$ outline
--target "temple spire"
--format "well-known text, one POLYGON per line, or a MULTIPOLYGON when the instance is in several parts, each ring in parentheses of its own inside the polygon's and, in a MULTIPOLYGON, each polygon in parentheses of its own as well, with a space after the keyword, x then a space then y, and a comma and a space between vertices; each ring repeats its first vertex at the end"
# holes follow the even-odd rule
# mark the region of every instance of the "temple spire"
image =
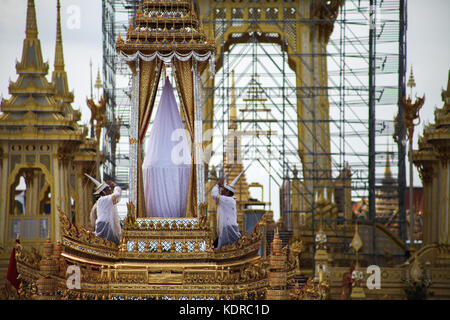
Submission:
POLYGON ((409 79, 408 78, 407 86, 410 87, 410 96, 412 100, 412 88, 416 86, 416 85, 413 73, 413 68, 411 64, 411 69, 409 79))
POLYGON ((48 73, 48 64, 43 62, 40 42, 38 36, 36 13, 34 0, 28 0, 27 8, 26 21, 26 27, 25 32, 26 36, 23 42, 22 57, 20 62, 16 64, 16 70, 18 74, 23 74, 30 73, 44 75, 48 73))
POLYGON ((64 71, 64 64, 63 47, 62 43, 61 26, 61 21, 60 10, 61 6, 60 4, 60 0, 57 0, 57 18, 56 39, 55 56, 54 67, 56 72, 56 70, 60 71, 64 71))
POLYGON ((35 5, 34 0, 28 0, 27 9, 26 29, 25 34, 26 32, 26 38, 29 39, 36 39, 38 34, 35 5))
POLYGON ((99 100, 100 98, 100 88, 101 90, 103 86, 102 83, 100 73, 100 69, 98 68, 97 76, 96 81, 94 86, 97 90, 97 95, 99 100))
POLYGON ((54 66, 54 70, 52 74, 52 82, 55 87, 56 91, 56 99, 63 103, 65 113, 72 113, 73 109, 70 104, 74 101, 74 97, 73 92, 70 92, 68 84, 68 78, 65 69, 63 50, 62 36, 61 27, 61 21, 60 8, 61 10, 60 0, 57 0, 57 7, 56 38, 55 51, 54 66))

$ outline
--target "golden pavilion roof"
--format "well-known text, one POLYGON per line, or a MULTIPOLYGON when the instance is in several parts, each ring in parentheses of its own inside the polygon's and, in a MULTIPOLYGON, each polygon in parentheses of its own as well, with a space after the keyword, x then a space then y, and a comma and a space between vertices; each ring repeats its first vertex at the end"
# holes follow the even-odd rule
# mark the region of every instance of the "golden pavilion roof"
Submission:
POLYGON ((1 100, 0 131, 1 135, 8 139, 15 139, 19 137, 25 139, 48 139, 81 140, 87 133, 86 128, 79 126, 76 122, 80 119, 81 115, 79 111, 74 111, 70 105, 73 100, 73 94, 67 90, 67 78, 64 68, 64 64, 62 56, 62 44, 60 28, 60 19, 58 18, 57 42, 55 56, 55 71, 53 75, 53 82, 49 82, 46 77, 48 70, 48 64, 43 61, 40 41, 38 35, 34 0, 28 0, 25 37, 24 41, 21 61, 16 63, 16 70, 19 78, 14 82, 10 82, 9 88, 10 98, 1 100))
POLYGON ((436 130, 433 131, 432 138, 441 139, 450 139, 450 69, 449 74, 447 88, 446 90, 442 90, 441 97, 444 104, 442 108, 435 110, 435 122, 436 130))
POLYGON ((384 176, 382 180, 382 186, 377 190, 375 203, 376 209, 376 216, 389 216, 395 213, 398 209, 398 201, 396 181, 392 174, 389 155, 388 153, 386 159, 385 172, 384 176))
POLYGON ((432 161, 437 159, 438 154, 445 157, 445 156, 450 148, 450 69, 449 72, 448 82, 446 90, 442 90, 441 96, 444 103, 443 107, 436 109, 434 113, 435 117, 435 123, 426 125, 423 131, 423 136, 419 138, 419 150, 414 152, 414 162, 432 161))
POLYGON ((214 40, 208 39, 204 30, 198 17, 198 9, 195 3, 189 0, 178 0, 174 1, 143 1, 137 10, 135 19, 130 21, 125 40, 120 34, 116 43, 116 50, 127 54, 131 54, 138 51, 144 54, 148 54, 156 52, 165 53, 175 51, 179 53, 188 53, 192 51, 199 53, 215 52, 215 46, 214 40))

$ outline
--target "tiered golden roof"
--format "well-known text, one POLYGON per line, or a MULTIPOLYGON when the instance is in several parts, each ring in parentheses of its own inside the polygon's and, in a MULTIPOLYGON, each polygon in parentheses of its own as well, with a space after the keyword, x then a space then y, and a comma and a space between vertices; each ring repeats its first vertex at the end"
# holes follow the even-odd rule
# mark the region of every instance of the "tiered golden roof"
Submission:
POLYGON ((205 53, 209 51, 215 51, 215 45, 214 41, 207 38, 200 21, 198 17, 198 10, 194 1, 187 0, 177 0, 173 1, 143 1, 139 6, 134 21, 130 20, 130 24, 127 31, 126 39, 122 39, 120 33, 116 43, 116 50, 129 54, 138 51, 145 54, 152 53, 156 51, 162 53, 176 51, 180 53, 185 53, 193 51, 200 53, 205 53))
POLYGON ((376 202, 375 206, 376 212, 377 217, 390 217, 398 211, 398 201, 396 181, 393 176, 391 170, 389 154, 387 154, 386 161, 384 178, 382 180, 382 186, 377 190, 376 197, 376 202))
POLYGON ((85 128, 78 125, 81 115, 79 111, 74 111, 70 105, 73 100, 73 93, 68 91, 67 78, 64 68, 60 27, 60 19, 58 18, 57 42, 55 54, 55 70, 52 83, 48 82, 46 78, 49 66, 43 61, 40 42, 38 34, 34 1, 29 0, 27 10, 26 37, 23 44, 22 59, 15 65, 19 77, 16 81, 9 84, 10 99, 2 99, 1 103, 0 132, 3 137, 15 138, 20 133, 24 139, 56 139, 81 141, 87 132, 85 128))
MULTIPOLYGON (((56 42, 55 51, 54 70, 52 76, 52 83, 54 84, 56 91, 56 98, 64 104, 64 112, 67 114, 73 114, 74 110, 72 109, 71 104, 74 100, 74 96, 73 92, 70 92, 68 86, 67 74, 65 70, 64 56, 63 51, 63 45, 61 31, 60 1, 57 0, 57 15, 56 42)), ((75 117, 79 119, 79 111, 75 111, 75 117)))
POLYGON ((448 160, 449 155, 450 151, 450 70, 449 72, 449 77, 447 87, 447 89, 442 91, 441 96, 444 103, 443 107, 435 110, 435 125, 428 128, 424 132, 424 137, 429 139, 427 140, 442 154, 441 158, 448 160))
POLYGON ((423 216, 424 222, 423 233, 424 243, 439 242, 444 242, 448 243, 450 238, 447 230, 449 225, 448 210, 443 204, 448 203, 449 185, 447 180, 450 157, 450 71, 446 90, 442 90, 441 96, 444 103, 442 107, 435 110, 435 120, 433 124, 429 124, 424 127, 423 134, 419 139, 419 150, 413 151, 413 159, 414 163, 417 167, 424 186, 424 201, 423 216), (434 228, 434 232, 430 231, 434 228))

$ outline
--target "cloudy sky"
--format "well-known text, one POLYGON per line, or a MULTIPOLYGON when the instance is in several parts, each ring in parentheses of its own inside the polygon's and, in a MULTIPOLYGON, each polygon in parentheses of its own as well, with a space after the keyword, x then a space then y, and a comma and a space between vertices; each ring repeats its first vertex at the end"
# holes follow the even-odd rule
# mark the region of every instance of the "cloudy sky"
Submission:
MULTIPOLYGON (((442 107, 441 91, 447 84, 448 74, 450 67, 450 24, 447 19, 450 11, 450 0, 409 0, 408 5, 408 34, 407 52, 408 74, 411 65, 413 65, 416 84, 415 92, 420 95, 426 94, 426 102, 421 111, 423 122, 433 122, 434 117, 433 113, 434 107, 442 107)), ((91 114, 84 103, 90 91, 90 70, 89 63, 92 59, 94 77, 101 66, 102 60, 102 31, 101 0, 62 0, 62 30, 65 62, 69 80, 70 89, 74 91, 75 97, 74 107, 82 110, 82 123, 88 123, 91 114)), ((9 98, 8 89, 9 80, 16 80, 15 61, 21 59, 22 46, 25 35, 26 0, 0 0, 0 6, 2 14, 0 21, 0 95, 5 98, 9 98)), ((41 42, 43 57, 50 65, 49 80, 53 69, 54 51, 56 32, 56 0, 35 0, 39 35, 41 42)), ((422 131, 421 127, 416 132, 416 142, 418 133, 422 131)), ((415 185, 420 182, 416 176, 415 185)))

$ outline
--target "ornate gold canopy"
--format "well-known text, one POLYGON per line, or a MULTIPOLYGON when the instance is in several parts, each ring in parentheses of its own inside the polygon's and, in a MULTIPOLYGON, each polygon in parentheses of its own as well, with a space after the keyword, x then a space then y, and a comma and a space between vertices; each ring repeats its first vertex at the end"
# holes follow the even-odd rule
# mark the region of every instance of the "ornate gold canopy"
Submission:
POLYGON ((177 90, 180 97, 182 114, 186 120, 186 127, 193 143, 191 171, 186 212, 187 217, 199 216, 201 207, 206 206, 204 191, 204 175, 202 153, 202 136, 201 87, 199 77, 209 62, 213 66, 215 47, 213 40, 208 40, 198 18, 198 9, 193 1, 145 1, 139 5, 135 19, 131 19, 125 40, 120 34, 115 45, 121 59, 127 62, 133 73, 133 88, 132 107, 130 125, 130 199, 137 209, 137 215, 141 217, 145 214, 141 167, 142 157, 142 144, 153 110, 159 81, 163 64, 173 67, 177 84, 177 90))

